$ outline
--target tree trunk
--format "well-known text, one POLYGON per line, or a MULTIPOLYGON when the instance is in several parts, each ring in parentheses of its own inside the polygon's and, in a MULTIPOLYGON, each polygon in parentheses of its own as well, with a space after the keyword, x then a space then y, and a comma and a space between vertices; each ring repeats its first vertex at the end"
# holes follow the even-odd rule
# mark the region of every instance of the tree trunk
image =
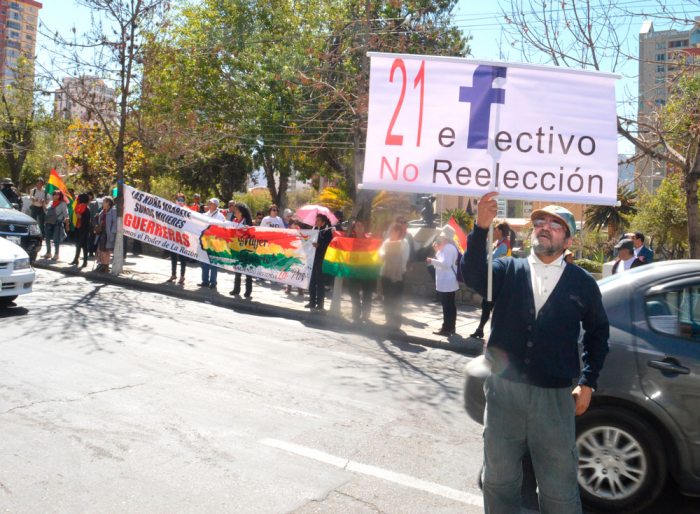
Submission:
POLYGON ((697 159, 693 170, 686 175, 685 182, 687 219, 687 224, 690 259, 700 259, 700 217, 698 209, 698 180, 700 177, 700 159, 697 159))
POLYGON ((277 204, 278 200, 278 189, 275 183, 275 170, 274 159, 263 153, 263 168, 266 178, 268 191, 269 191, 272 203, 277 204))
POLYGON ((615 239, 616 235, 617 229, 616 225, 611 221, 609 221, 607 225, 607 229, 608 235, 609 240, 615 239))
POLYGON ((276 202, 280 210, 280 217, 282 214, 287 205, 287 192, 289 185, 289 171, 280 171, 280 175, 278 191, 278 196, 276 202))
POLYGON ((361 144, 364 139, 364 134, 362 128, 359 123, 355 126, 352 171, 353 173, 353 182, 350 191, 355 193, 354 198, 354 205, 352 215, 353 218, 360 219, 366 222, 367 226, 371 223, 372 201, 376 195, 376 191, 364 189, 357 189, 357 185, 361 184, 364 167, 365 153, 361 146, 361 144))

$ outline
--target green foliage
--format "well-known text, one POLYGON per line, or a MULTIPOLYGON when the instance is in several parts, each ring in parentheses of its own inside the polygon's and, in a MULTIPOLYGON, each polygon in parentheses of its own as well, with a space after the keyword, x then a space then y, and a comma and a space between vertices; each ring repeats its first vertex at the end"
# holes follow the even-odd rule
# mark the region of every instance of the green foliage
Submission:
POLYGON ((261 188, 257 188, 253 190, 245 193, 234 193, 232 199, 237 202, 243 202, 247 204, 254 219, 257 212, 262 210, 266 215, 270 205, 273 203, 268 190, 261 188))
POLYGON ((603 263, 594 260, 586 259, 578 259, 574 261, 576 265, 586 270, 591 273, 596 273, 600 274, 603 270, 603 263))
POLYGON ((467 234, 473 229, 474 221, 474 217, 468 214, 465 209, 456 208, 454 209, 448 209, 442 213, 441 220, 441 226, 447 223, 451 217, 454 217, 456 221, 462 228, 467 234))
POLYGON ((585 225, 598 231, 607 226, 608 236, 611 239, 622 233, 629 225, 629 219, 636 214, 637 210, 636 202, 637 196, 637 192, 632 190, 627 186, 618 185, 617 196, 620 205, 611 206, 601 205, 594 205, 587 208, 584 214, 585 225))
MULTIPOLYGON (((200 154, 206 158, 235 150, 254 158, 254 166, 264 171, 272 200, 284 207, 288 180, 293 172, 303 179, 319 175, 342 177, 341 184, 350 199, 355 199, 356 172, 361 169, 368 94, 368 50, 446 55, 467 55, 467 42, 450 14, 457 0, 386 2, 367 2, 363 0, 316 0, 251 2, 247 0, 202 0, 182 4, 165 35, 149 39, 144 65, 146 70, 143 89, 149 101, 143 103, 143 139, 146 156, 162 151, 164 161, 191 160, 191 155, 200 154)), ((179 174, 185 171, 179 166, 169 166, 179 174)))
POLYGON ((683 187, 683 177, 681 173, 670 173, 662 182, 660 186, 653 195, 645 194, 641 195, 639 212, 632 222, 632 230, 643 232, 652 244, 657 255, 670 259, 681 258, 686 254, 688 243, 688 220, 686 206, 686 199, 683 187))
POLYGON ((183 193, 188 201, 192 199, 192 194, 188 194, 188 192, 182 189, 181 185, 174 176, 166 174, 153 178, 150 183, 150 190, 149 192, 155 195, 168 200, 174 200, 175 195, 179 193, 183 193))
POLYGON ((352 201, 346 191, 336 187, 326 187, 319 193, 318 202, 319 204, 327 207, 332 211, 340 210, 345 214, 351 210, 352 206, 352 201))
POLYGON ((570 250, 576 254, 580 253, 584 259, 589 259, 601 263, 606 262, 612 254, 612 247, 611 240, 614 245, 618 241, 608 239, 607 234, 602 233, 597 230, 587 230, 584 228, 578 236, 574 238, 574 242, 570 250))
POLYGON ((316 203, 316 199, 318 195, 317 191, 312 188, 303 188, 288 193, 287 200, 287 206, 293 210, 307 204, 312 204, 316 203))

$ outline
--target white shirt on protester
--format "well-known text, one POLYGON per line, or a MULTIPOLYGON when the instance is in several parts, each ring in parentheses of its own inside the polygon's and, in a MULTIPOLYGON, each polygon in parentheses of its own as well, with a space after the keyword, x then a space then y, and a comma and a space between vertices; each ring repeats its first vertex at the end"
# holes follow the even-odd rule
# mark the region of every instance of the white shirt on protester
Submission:
POLYGON ((285 224, 281 217, 277 216, 268 216, 270 215, 264 217, 260 224, 260 227, 279 228, 285 228, 285 224))
POLYGON ((225 221, 225 219, 220 209, 216 209, 215 211, 206 211, 202 214, 204 214, 217 220, 225 221))
POLYGON ((30 197, 32 206, 39 207, 46 207, 46 203, 48 200, 48 196, 44 189, 39 188, 35 187, 31 191, 30 197))
POLYGON ((458 290, 459 286, 457 278, 457 265, 456 261, 458 256, 458 250, 454 244, 446 243, 442 249, 437 251, 435 257, 430 259, 429 263, 435 267, 436 290, 439 292, 453 292, 458 290))
POLYGON ((620 261, 623 265, 624 266, 619 266, 619 264, 616 265, 614 273, 617 274, 630 270, 632 265, 636 259, 638 257, 633 256, 628 259, 624 260, 621 259, 620 261))
POLYGON ((550 264, 546 264, 540 260, 532 250, 528 260, 530 267, 531 282, 536 312, 536 317, 560 279, 566 265, 563 254, 550 264))

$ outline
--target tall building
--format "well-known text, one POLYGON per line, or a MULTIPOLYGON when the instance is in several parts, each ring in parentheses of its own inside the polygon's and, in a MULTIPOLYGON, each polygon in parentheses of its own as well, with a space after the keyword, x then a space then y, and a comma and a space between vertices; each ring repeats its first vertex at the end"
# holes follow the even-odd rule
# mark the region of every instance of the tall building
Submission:
POLYGON ((78 120, 88 124, 100 124, 98 113, 105 119, 115 119, 117 114, 116 109, 116 94, 114 89, 107 86, 102 79, 96 77, 85 76, 81 77, 64 77, 61 89, 55 92, 54 115, 58 118, 66 119, 71 121, 78 120))
MULTIPOLYGON (((678 71, 679 60, 687 60, 687 56, 693 54, 696 48, 700 48, 700 15, 695 20, 693 27, 686 31, 673 30, 655 31, 652 20, 643 22, 639 37, 639 88, 638 119, 641 123, 654 112, 665 104, 668 97, 671 80, 678 71)), ((664 164, 645 157, 636 162, 636 184, 638 188, 652 192, 656 190, 665 176, 666 168, 664 164)))
POLYGON ((23 55, 33 61, 35 55, 38 12, 43 7, 41 3, 31 0, 0 0, 0 71, 3 83, 11 82, 14 78, 18 58, 23 55))

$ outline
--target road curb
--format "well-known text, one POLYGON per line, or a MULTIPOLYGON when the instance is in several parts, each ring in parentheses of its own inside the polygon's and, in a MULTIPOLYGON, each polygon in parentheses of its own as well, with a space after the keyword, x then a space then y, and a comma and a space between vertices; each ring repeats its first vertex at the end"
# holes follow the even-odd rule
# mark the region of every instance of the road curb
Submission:
POLYGON ((328 314, 324 315, 280 306, 273 306, 255 301, 227 297, 209 290, 199 291, 192 291, 165 284, 156 284, 94 271, 82 271, 78 268, 57 266, 42 262, 34 262, 33 267, 61 273, 68 276, 81 277, 91 281, 121 286, 142 291, 153 292, 177 298, 209 304, 229 309, 241 313, 298 320, 313 328, 331 328, 339 332, 354 333, 371 337, 379 337, 393 341, 446 350, 473 356, 481 354, 483 342, 472 338, 455 337, 450 341, 436 340, 412 335, 401 332, 388 332, 383 326, 374 324, 364 324, 359 326, 346 319, 328 314))

